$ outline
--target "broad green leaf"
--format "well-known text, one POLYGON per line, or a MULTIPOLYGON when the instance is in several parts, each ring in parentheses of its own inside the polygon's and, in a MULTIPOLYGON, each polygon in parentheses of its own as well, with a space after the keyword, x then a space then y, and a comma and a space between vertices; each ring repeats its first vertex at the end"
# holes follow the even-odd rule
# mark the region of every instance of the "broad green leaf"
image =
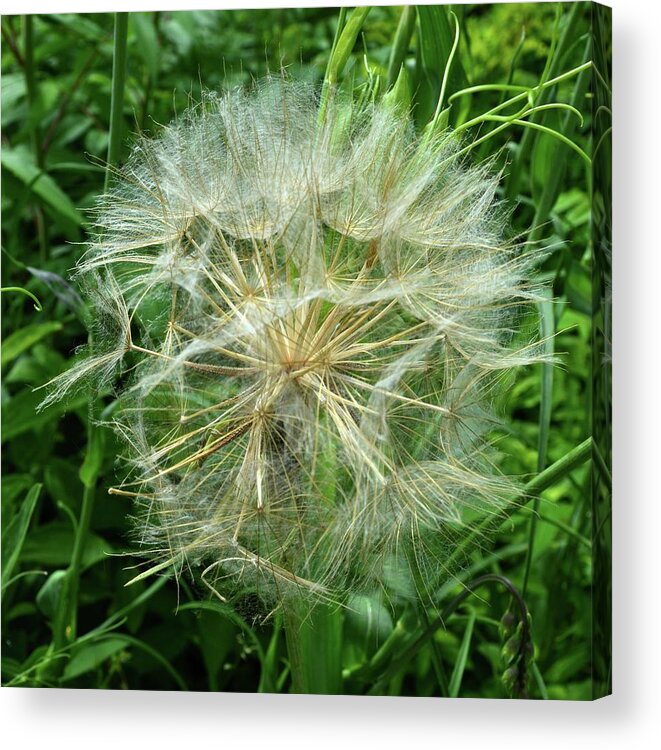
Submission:
POLYGON ((24 547, 29 524, 36 506, 42 485, 38 483, 31 488, 16 515, 12 519, 3 518, 3 525, 1 559, 2 563, 2 588, 11 579, 13 571, 24 547))
POLYGON ((18 384, 23 387, 27 385, 37 388, 50 380, 65 369, 66 361, 59 351, 42 341, 33 346, 28 354, 15 360, 8 369, 3 379, 5 384, 18 384))
POLYGON ((402 66, 394 85, 383 97, 383 102, 386 106, 390 106, 404 113, 409 113, 412 100, 410 77, 407 68, 402 66))
MULTIPOLYGON (((530 170, 531 176, 531 189, 533 200, 538 203, 544 186, 551 177, 553 170, 557 169, 557 142, 552 136, 540 132, 535 139, 532 153, 530 170)), ((557 130, 561 130, 561 121, 558 111, 549 111, 545 113, 544 124, 557 130)))
POLYGON ((34 667, 43 662, 47 657, 50 647, 46 645, 40 645, 35 648, 22 663, 12 660, 8 662, 3 655, 2 662, 2 672, 5 679, 9 678, 17 681, 10 683, 13 685, 19 685, 23 684, 32 685, 36 684, 30 681, 31 674, 34 667))
POLYGON ((91 433, 91 440, 88 446, 84 461, 80 469, 79 474, 80 480, 86 487, 90 488, 94 486, 103 462, 105 445, 105 431, 101 428, 96 428, 91 433))
POLYGON ((217 689, 217 676, 232 649, 236 644, 237 629, 232 622, 225 618, 220 618, 209 612, 201 612, 196 614, 200 638, 200 647, 209 678, 210 689, 217 689))
POLYGON ((43 338, 54 332, 61 330, 63 326, 61 322, 57 321, 47 321, 49 322, 29 325, 16 331, 11 334, 3 341, 0 362, 3 367, 43 338))
POLYGON ((369 6, 355 8, 351 14, 339 37, 337 44, 329 61, 326 75, 326 79, 331 86, 334 86, 338 81, 350 56, 363 25, 371 9, 369 6))
POLYGON ((66 504, 78 516, 81 502, 82 489, 79 477, 78 467, 69 460, 56 457, 52 457, 44 472, 44 483, 45 489, 57 504, 66 504))
POLYGON ((1 101, 2 123, 3 129, 8 127, 25 116, 25 109, 20 103, 25 96, 26 91, 25 82, 25 76, 22 72, 14 73, 10 73, 3 70, 3 74, 0 81, 1 87, 1 101))
POLYGON ((65 412, 74 411, 88 404, 90 398, 86 395, 81 395, 69 401, 59 401, 41 412, 36 410, 45 397, 46 392, 42 390, 34 392, 27 389, 3 404, 3 427, 1 437, 3 443, 30 430, 38 429, 55 420, 65 412))
POLYGON ((578 263, 572 262, 565 286, 565 293, 568 299, 574 308, 584 314, 590 316, 593 314, 595 301, 592 288, 592 280, 591 276, 585 268, 578 263))
POLYGON ((113 655, 126 647, 127 643, 125 638, 115 637, 109 637, 88 645, 84 645, 74 652, 64 671, 62 679, 66 681, 74 679, 96 668, 113 655))
POLYGON ((36 602, 40 610, 49 620, 53 618, 57 610, 59 602, 61 598, 67 574, 67 570, 56 570, 50 574, 36 596, 36 602))
POLYGON ((97 667, 115 653, 124 648, 134 647, 143 651, 151 657, 169 674, 181 690, 188 690, 187 685, 179 673, 161 653, 142 640, 125 634, 98 638, 95 643, 82 645, 79 651, 75 652, 64 673, 63 679, 68 680, 79 676, 97 667))
POLYGON ((333 695, 342 694, 342 613, 339 608, 319 602, 311 608, 300 602, 288 601, 284 609, 285 632, 292 676, 292 691, 299 693, 333 695))
POLYGON ((2 147, 1 158, 2 167, 8 170, 66 222, 76 227, 81 227, 85 225, 85 221, 70 199, 61 189, 52 177, 44 172, 36 165, 32 154, 26 146, 20 145, 14 148, 8 147, 2 147))
POLYGON ((357 595, 349 600, 345 617, 345 628, 350 640, 360 644, 367 654, 371 654, 383 642, 390 636, 394 626, 391 613, 377 596, 357 595))
POLYGON ((159 59, 160 53, 158 39, 154 25, 152 13, 145 13, 137 12, 131 14, 131 20, 137 41, 137 49, 138 53, 144 62, 150 77, 153 80, 157 78, 159 69, 159 59))
MULTIPOLYGON (((33 477, 27 473, 22 474, 14 473, 2 477, 1 489, 3 513, 9 512, 11 505, 16 498, 21 494, 28 491, 34 483, 33 477)), ((8 522, 6 517, 4 521, 8 522)))
POLYGON ((578 644, 570 651, 564 653, 545 671, 545 680, 547 684, 552 683, 565 683, 569 681, 574 677, 580 675, 585 665, 590 663, 590 648, 591 644, 588 639, 583 642, 578 644))
MULTIPOLYGON (((436 108, 446 65, 454 43, 454 30, 449 20, 446 6, 434 5, 426 6, 416 5, 418 19, 417 28, 415 99, 416 107, 415 116, 418 127, 422 128, 428 123, 436 108)), ((446 97, 458 90, 467 86, 467 78, 458 56, 455 55, 449 74, 448 87, 445 93, 446 97)))
POLYGON ((81 36, 90 41, 96 42, 100 41, 107 36, 107 32, 98 24, 91 20, 89 16, 78 14, 51 14, 48 18, 62 25, 69 33, 81 36))
MULTIPOLYGON (((61 522, 57 521, 40 526, 34 530, 24 542, 20 561, 49 567, 67 567, 71 561, 74 543, 74 532, 69 522, 61 522)), ((89 533, 86 540, 82 563, 82 568, 88 568, 105 559, 114 552, 113 547, 107 542, 96 534, 89 533)))

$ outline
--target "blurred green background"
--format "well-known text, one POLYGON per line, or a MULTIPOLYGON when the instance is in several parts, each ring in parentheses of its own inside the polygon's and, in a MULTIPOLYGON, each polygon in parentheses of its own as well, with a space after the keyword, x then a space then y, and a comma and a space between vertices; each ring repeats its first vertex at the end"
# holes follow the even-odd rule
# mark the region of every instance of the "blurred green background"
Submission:
MULTIPOLYGON (((262 622, 257 601, 242 599, 225 606, 210 600, 206 588, 188 579, 159 578, 123 588, 133 573, 127 534, 131 501, 106 493, 122 474, 121 448, 113 434, 103 430, 86 459, 88 396, 84 394, 41 412, 34 410, 44 393, 32 391, 65 368, 76 347, 86 342, 79 297, 66 279, 83 250, 90 209, 103 188, 110 115, 113 39, 113 14, 57 15, 2 18, 2 287, 25 287, 43 303, 41 312, 23 293, 2 293, 3 532, 2 679, 5 685, 245 691, 288 689, 287 653, 278 615, 262 622), (63 576, 71 561, 85 483, 92 484, 95 497, 89 535, 84 548, 75 629, 62 651, 52 645, 63 576)), ((591 435, 592 238, 589 173, 579 155, 544 133, 511 126, 476 149, 474 158, 495 157, 504 170, 501 196, 511 210, 511 234, 553 248, 540 273, 551 285, 555 302, 548 305, 545 320, 561 363, 550 372, 536 366, 517 373, 500 408, 505 418, 498 440, 505 471, 527 479, 591 435), (541 395, 546 387, 548 450, 539 444, 541 395)), ((216 89, 242 84, 284 67, 292 77, 321 82, 338 20, 338 9, 293 9, 130 13, 121 163, 137 131, 155 134, 205 88, 216 89)), ((543 494, 525 598, 531 615, 535 657, 528 690, 533 698, 587 699, 593 696, 595 673, 607 674, 593 653, 592 540, 594 524, 590 466, 585 464, 543 494)), ((544 74, 549 56, 557 74, 587 61, 593 20, 589 4, 456 5, 461 34, 458 64, 452 68, 451 87, 504 82, 533 87, 544 74)), ((508 591, 492 586, 475 592, 378 690, 386 694, 506 697, 498 622, 510 603, 508 591)), ((363 608, 345 614, 339 651, 345 675, 342 692, 367 693, 374 679, 361 677, 358 667, 370 660, 404 613, 409 644, 426 628, 435 611, 393 612, 367 600, 363 608)), ((353 85, 386 74, 402 7, 374 7, 367 18, 344 76, 353 85)), ((523 507, 466 569, 466 577, 486 572, 506 575, 520 589, 524 583, 531 514, 523 507)), ((590 80, 578 76, 553 89, 555 100, 573 102, 583 115, 583 122, 565 112, 546 112, 543 124, 563 132, 590 154, 593 110, 590 80)), ((437 91, 443 69, 420 59, 421 35, 434 19, 421 15, 405 48, 406 63, 421 92, 424 65, 427 84, 437 91)), ((505 98, 501 92, 485 91, 458 100, 450 121, 477 115, 505 98)), ((449 580, 444 595, 460 590, 449 580)), ((446 5, 438 10, 449 24, 446 5)))

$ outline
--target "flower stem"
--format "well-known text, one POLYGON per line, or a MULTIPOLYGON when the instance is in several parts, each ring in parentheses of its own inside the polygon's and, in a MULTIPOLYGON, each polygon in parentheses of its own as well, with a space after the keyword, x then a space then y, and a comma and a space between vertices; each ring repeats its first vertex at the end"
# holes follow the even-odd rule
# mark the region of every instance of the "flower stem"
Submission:
MULTIPOLYGON (((36 165, 41 171, 44 166, 43 152, 41 145, 41 131, 37 114, 38 96, 34 55, 33 16, 29 15, 23 15, 22 21, 23 56, 26 92, 28 105, 30 138, 36 165)), ((42 207, 38 203, 34 206, 36 228, 41 261, 44 262, 48 256, 48 247, 44 217, 42 207)))
POLYGON ((112 85, 111 112, 106 175, 104 187, 104 191, 107 191, 111 172, 111 167, 118 162, 121 150, 122 132, 122 121, 126 72, 128 24, 128 13, 115 13, 112 85))
POLYGON ((35 311, 41 312, 43 308, 39 300, 33 293, 28 290, 21 287, 13 286, 8 287, 1 287, 0 292, 15 292, 23 294, 29 297, 33 300, 35 311))
POLYGON ((408 52, 411 39, 415 28, 416 16, 416 10, 414 5, 408 5, 403 8, 395 35, 388 65, 387 80, 386 88, 389 90, 394 86, 400 73, 401 68, 405 61, 408 52))
MULTIPOLYGON (((283 602, 283 619, 291 673, 291 691, 295 693, 316 694, 338 694, 342 693, 341 648, 342 614, 339 607, 322 602, 312 602, 307 597, 293 595, 283 602)), ((336 501, 337 453, 335 444, 331 442, 315 452, 315 460, 312 466, 313 481, 327 504, 332 507, 336 501)), ((322 434, 329 428, 322 420, 322 434)))
MULTIPOLYGON (((55 624, 54 631, 53 645, 56 653, 75 640, 77 629, 78 594, 79 590, 81 570, 86 541, 88 536, 93 508, 96 483, 86 485, 83 494, 81 513, 76 530, 71 561, 65 581, 63 593, 60 600, 61 604, 55 624)), ((92 429, 91 424, 88 430, 92 429)))
POLYGON ((337 84, 352 51, 359 33, 371 8, 368 6, 355 8, 345 25, 346 9, 341 9, 336 36, 326 70, 321 93, 318 122, 323 124, 329 97, 337 84))
POLYGON ((320 694, 329 695, 342 693, 341 653, 342 635, 342 614, 339 608, 323 603, 312 604, 306 599, 292 598, 283 604, 283 616, 287 647, 289 656, 291 677, 291 692, 299 694, 320 694))
POLYGON ((303 625, 303 620, 300 608, 294 603, 290 603, 292 604, 285 607, 283 617, 287 648, 289 658, 291 679, 291 692, 298 694, 305 694, 309 692, 307 682, 307 675, 302 655, 301 636, 301 632, 303 625))
MULTIPOLYGON (((541 364, 542 368, 540 402, 537 468, 538 475, 546 468, 548 443, 552 411, 553 379, 553 363, 548 361, 541 364)), ((540 336, 547 354, 552 356, 554 348, 554 335, 555 329, 552 303, 550 299, 545 299, 539 303, 540 321, 540 336)), ((533 510, 530 521, 528 546, 524 568, 524 574, 521 594, 526 595, 529 578, 531 570, 538 517, 540 508, 540 498, 536 497, 533 502, 533 510)))
POLYGON ((38 93, 37 88, 34 60, 33 17, 25 14, 22 19, 23 52, 25 80, 27 99, 30 118, 29 125, 32 144, 36 163, 39 168, 43 168, 43 161, 41 157, 39 126, 35 111, 38 93))

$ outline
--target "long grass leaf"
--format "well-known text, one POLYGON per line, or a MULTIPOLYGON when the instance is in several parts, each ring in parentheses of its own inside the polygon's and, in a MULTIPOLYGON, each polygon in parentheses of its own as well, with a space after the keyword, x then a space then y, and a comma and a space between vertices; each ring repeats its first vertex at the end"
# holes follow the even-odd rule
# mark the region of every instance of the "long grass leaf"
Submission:
POLYGON ((453 698, 458 697, 460 690, 463 676, 467 662, 470 649, 476 616, 475 612, 471 611, 468 618, 462 641, 449 684, 449 697, 453 698))

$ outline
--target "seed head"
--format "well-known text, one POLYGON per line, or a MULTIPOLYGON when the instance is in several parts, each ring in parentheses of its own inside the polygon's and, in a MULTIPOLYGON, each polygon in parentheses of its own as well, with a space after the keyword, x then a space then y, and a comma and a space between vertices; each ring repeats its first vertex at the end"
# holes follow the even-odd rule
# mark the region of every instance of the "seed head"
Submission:
POLYGON ((447 575, 448 553, 468 527, 503 504, 511 485, 493 469, 483 437, 492 425, 487 406, 501 372, 533 360, 535 347, 511 347, 516 308, 535 297, 525 278, 532 259, 503 240, 506 217, 494 197, 499 178, 489 165, 469 165, 453 132, 417 137, 407 116, 380 103, 357 107, 336 95, 320 125, 314 88, 271 78, 247 92, 209 95, 154 140, 142 139, 98 210, 97 236, 78 266, 95 310, 97 350, 77 369, 59 378, 51 398, 59 397, 80 377, 93 374, 98 382, 126 370, 115 423, 126 443, 133 470, 119 492, 136 496, 139 547, 157 567, 203 566, 215 575, 217 591, 255 588, 270 602, 287 595, 309 594, 343 600, 351 590, 379 587, 400 592, 412 562, 428 582, 447 575))

